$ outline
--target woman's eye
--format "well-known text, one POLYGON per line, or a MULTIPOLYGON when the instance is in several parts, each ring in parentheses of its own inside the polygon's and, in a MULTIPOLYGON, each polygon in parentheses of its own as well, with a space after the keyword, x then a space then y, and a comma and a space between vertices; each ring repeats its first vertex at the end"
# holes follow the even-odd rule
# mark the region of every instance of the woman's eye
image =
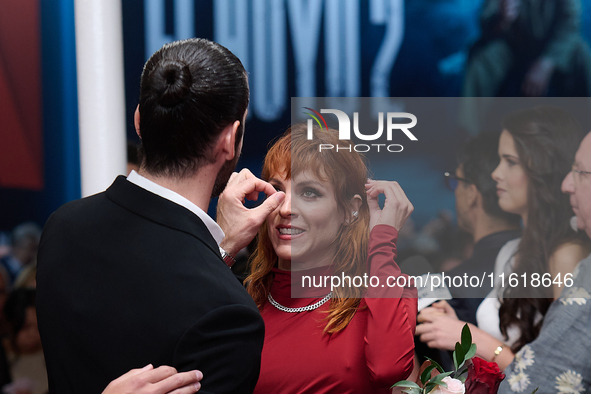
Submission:
POLYGON ((271 184, 272 187, 278 192, 279 192, 283 191, 281 187, 277 185, 271 184))
POLYGON ((313 189, 307 189, 303 191, 302 195, 307 198, 317 197, 321 195, 320 194, 317 190, 313 189))
POLYGON ((519 161, 514 158, 506 156, 503 156, 502 159, 503 162, 504 160, 507 164, 507 166, 511 167, 519 164, 519 161))

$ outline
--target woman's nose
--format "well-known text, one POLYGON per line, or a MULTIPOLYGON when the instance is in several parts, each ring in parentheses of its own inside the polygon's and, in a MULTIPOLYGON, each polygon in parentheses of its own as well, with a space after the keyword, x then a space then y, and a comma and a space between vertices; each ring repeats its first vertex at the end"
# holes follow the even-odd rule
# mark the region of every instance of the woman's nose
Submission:
POLYGON ((292 214, 291 196, 290 194, 292 193, 286 193, 285 199, 283 201, 279 207, 279 212, 282 217, 290 217, 292 214))
POLYGON ((492 179, 498 182, 500 179, 500 171, 499 169, 501 165, 501 163, 499 163, 499 165, 495 168, 491 174, 492 179))

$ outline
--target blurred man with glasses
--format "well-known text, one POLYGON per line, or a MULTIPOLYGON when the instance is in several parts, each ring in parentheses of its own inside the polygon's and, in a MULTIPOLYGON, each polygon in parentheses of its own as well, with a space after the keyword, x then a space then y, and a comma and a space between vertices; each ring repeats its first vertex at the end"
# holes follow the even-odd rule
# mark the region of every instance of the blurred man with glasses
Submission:
MULTIPOLYGON (((500 209, 496 192, 496 184, 490 175, 499 162, 497 149, 498 145, 498 134, 492 133, 483 133, 469 140, 458 154, 458 164, 454 175, 448 172, 444 174, 447 187, 455 193, 457 222, 460 228, 472 235, 474 243, 472 256, 453 269, 445 273, 452 276, 475 275, 481 278, 483 273, 488 274, 494 271, 494 266, 497 254, 504 244, 511 240, 519 237, 519 217, 505 212, 500 209)), ((451 288, 450 292, 454 298, 448 302, 454 309, 459 319, 476 324, 476 310, 481 302, 492 288, 484 286, 476 288, 469 287, 451 288)))

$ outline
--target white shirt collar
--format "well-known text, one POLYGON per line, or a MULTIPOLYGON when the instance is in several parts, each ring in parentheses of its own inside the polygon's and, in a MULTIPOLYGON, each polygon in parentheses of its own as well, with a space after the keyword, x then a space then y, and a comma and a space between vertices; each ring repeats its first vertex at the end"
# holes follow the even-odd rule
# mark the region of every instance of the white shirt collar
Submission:
POLYGON ((144 189, 184 207, 191 211, 201 219, 219 246, 225 235, 223 231, 219 226, 209 215, 196 205, 181 195, 154 182, 140 175, 136 171, 132 170, 130 174, 128 175, 127 180, 144 189))

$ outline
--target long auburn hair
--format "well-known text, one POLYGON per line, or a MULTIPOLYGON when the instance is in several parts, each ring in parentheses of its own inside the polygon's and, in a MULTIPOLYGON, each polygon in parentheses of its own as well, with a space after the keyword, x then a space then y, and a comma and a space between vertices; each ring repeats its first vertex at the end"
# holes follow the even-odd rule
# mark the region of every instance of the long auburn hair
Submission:
MULTIPOLYGON (((262 178, 267 181, 275 174, 285 175, 285 179, 291 179, 301 173, 309 171, 322 181, 331 183, 334 187, 338 209, 344 214, 347 224, 343 223, 334 241, 336 245, 336 253, 332 261, 332 266, 335 272, 342 272, 348 276, 363 275, 366 271, 366 266, 369 231, 369 210, 365 193, 365 185, 368 174, 364 158, 352 149, 342 150, 342 147, 353 147, 346 141, 339 141, 335 129, 323 130, 314 126, 314 140, 307 140, 307 127, 303 124, 296 124, 289 129, 271 146, 264 160, 262 178), (356 195, 360 195, 362 202, 356 218, 351 215, 350 201, 356 195), (331 144, 335 149, 319 151, 319 144, 331 144), (340 152, 335 152, 338 144, 340 152)), ((271 242, 266 221, 259 229, 257 246, 252 258, 250 275, 246 279, 247 290, 261 311, 266 304, 273 279, 272 269, 277 263, 278 259, 271 242)), ((352 287, 337 287, 331 300, 324 332, 332 334, 344 329, 349 323, 359 307, 364 288, 352 287)))
MULTIPOLYGON (((570 229, 569 221, 573 214, 568 195, 561 192, 562 181, 569 172, 577 149, 584 136, 582 128, 573 117, 563 110, 553 107, 537 107, 512 113, 505 118, 503 125, 513 138, 520 162, 528 179, 527 202, 527 220, 515 258, 514 272, 520 276, 525 273, 528 278, 531 273, 546 273, 549 269, 549 259, 559 246, 569 242, 584 243, 586 238, 570 229)), ((505 291, 499 312, 501 331, 507 340, 507 328, 513 324, 520 329, 520 336, 511 348, 515 353, 538 336, 543 320, 536 321, 539 312, 544 316, 553 300, 549 288, 536 294, 536 298, 519 298, 521 289, 508 287, 505 291)))

